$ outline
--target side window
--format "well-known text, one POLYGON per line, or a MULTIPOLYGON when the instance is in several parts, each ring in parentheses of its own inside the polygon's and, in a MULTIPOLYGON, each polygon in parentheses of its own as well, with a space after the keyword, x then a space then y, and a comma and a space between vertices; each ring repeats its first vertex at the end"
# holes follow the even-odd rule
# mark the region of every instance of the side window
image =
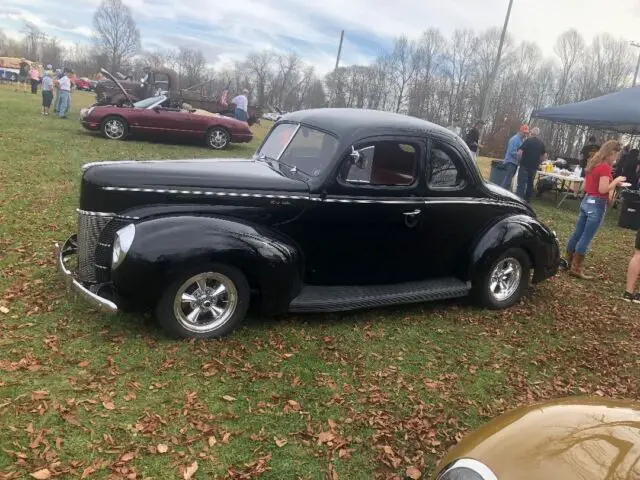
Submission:
POLYGON ((464 183, 464 176, 460 168, 453 159, 453 155, 447 150, 438 145, 434 145, 431 151, 428 169, 428 187, 434 189, 452 189, 461 187, 464 183))
POLYGON ((414 183, 416 178, 419 155, 419 146, 397 141, 379 141, 361 145, 352 151, 343 164, 340 174, 342 180, 346 183, 357 185, 388 186, 408 186, 414 183))

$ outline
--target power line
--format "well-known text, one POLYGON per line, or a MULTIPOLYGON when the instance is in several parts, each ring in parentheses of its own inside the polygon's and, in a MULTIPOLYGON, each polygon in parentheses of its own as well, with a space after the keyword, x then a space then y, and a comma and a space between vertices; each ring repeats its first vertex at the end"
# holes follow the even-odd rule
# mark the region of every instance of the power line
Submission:
POLYGON ((491 73, 488 84, 480 118, 486 121, 486 117, 491 94, 499 66, 501 55, 506 34, 512 8, 513 0, 509 0, 508 7, 504 22, 499 44, 497 53, 491 73))
MULTIPOLYGON (((640 68, 640 53, 639 53, 637 62, 634 76, 633 85, 635 88, 636 84, 638 75, 640 68)), ((634 47, 640 47, 640 43, 639 43, 632 41, 631 44, 634 47)))
POLYGON ((342 48, 344 35, 344 30, 342 30, 341 33, 338 51, 334 70, 335 72, 338 68, 341 55, 342 48))

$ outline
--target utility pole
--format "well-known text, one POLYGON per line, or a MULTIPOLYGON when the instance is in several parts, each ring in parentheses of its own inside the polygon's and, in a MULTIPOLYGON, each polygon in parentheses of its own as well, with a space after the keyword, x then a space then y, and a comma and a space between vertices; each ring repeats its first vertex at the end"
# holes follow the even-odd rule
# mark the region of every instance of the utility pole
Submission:
MULTIPOLYGON (((636 84, 638 75, 640 68, 640 53, 639 53, 634 76, 633 85, 635 88, 636 84)), ((631 44, 634 47, 640 47, 640 44, 632 41, 631 44)))
POLYGON ((506 34, 513 2, 513 0, 509 0, 508 10, 506 14, 496 57, 491 73, 487 88, 480 118, 486 121, 486 118, 491 94, 499 66, 501 55, 506 34))
POLYGON ((344 30, 342 30, 341 33, 339 45, 334 72, 336 71, 339 65, 339 64, 341 53, 343 42, 344 34, 344 30))

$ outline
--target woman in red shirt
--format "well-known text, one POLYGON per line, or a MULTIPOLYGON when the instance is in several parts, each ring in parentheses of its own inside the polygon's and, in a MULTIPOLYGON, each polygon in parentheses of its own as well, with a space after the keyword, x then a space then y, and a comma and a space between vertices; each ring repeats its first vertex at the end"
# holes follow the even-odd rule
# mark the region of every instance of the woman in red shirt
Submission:
POLYGON ((618 184, 625 181, 626 177, 620 176, 613 180, 612 175, 612 164, 623 147, 618 141, 610 140, 603 144, 597 153, 588 160, 584 184, 585 195, 581 203, 579 214, 574 231, 568 242, 566 252, 566 261, 570 269, 570 274, 579 278, 586 279, 593 278, 583 273, 583 262, 588 248, 603 220, 608 206, 610 195, 615 189, 618 184))

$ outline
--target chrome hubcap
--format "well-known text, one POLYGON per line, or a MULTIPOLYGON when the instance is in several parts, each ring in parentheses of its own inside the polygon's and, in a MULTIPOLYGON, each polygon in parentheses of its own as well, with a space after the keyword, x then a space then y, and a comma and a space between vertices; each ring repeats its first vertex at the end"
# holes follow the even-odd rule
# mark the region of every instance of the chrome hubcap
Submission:
POLYGON ((110 138, 114 139, 118 139, 122 137, 124 133, 124 126, 122 122, 118 120, 113 119, 106 122, 105 127, 105 134, 110 138))
POLYGON ((225 146, 228 142, 226 133, 220 130, 216 130, 210 134, 210 145, 216 148, 221 148, 225 146))
POLYGON ((522 268, 520 262, 513 258, 505 258, 498 263, 491 274, 489 285, 490 293, 496 301, 502 302, 510 298, 517 290, 521 280, 522 274, 522 268))
POLYGON ((177 320, 188 331, 199 333, 211 332, 223 326, 232 316, 238 304, 238 296, 236 287, 230 278, 218 272, 206 272, 194 276, 183 283, 176 295, 174 302, 174 313, 177 320))

